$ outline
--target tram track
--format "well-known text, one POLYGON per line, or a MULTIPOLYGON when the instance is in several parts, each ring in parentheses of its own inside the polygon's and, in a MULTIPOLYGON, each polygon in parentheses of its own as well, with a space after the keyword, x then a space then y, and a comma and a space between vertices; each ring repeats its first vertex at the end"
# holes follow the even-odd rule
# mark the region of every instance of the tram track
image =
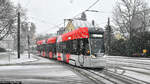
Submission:
MULTIPOLYGON (((121 68, 123 67, 117 67, 117 69, 122 70, 130 71, 142 74, 149 75, 150 75, 150 73, 145 72, 136 70, 124 68, 125 67, 121 68)), ((148 70, 147 69, 147 71, 148 71, 148 70)))
POLYGON ((103 77, 93 73, 89 72, 89 69, 78 67, 71 65, 61 62, 57 62, 60 63, 70 68, 70 70, 71 70, 77 74, 82 76, 91 81, 95 84, 113 84, 117 84, 117 83, 113 81, 108 81, 110 80, 103 77), (112 82, 113 82, 114 83, 112 83, 112 82))
MULTIPOLYGON (((101 72, 99 72, 97 73, 96 71, 92 70, 87 70, 87 71, 92 73, 104 79, 106 79, 106 80, 111 82, 111 84, 126 84, 113 78, 107 76, 101 72)), ((105 84, 107 84, 106 82, 105 84)), ((109 84, 110 84, 110 83, 109 82, 109 84)))
POLYGON ((106 70, 105 68, 104 73, 105 74, 109 76, 117 79, 127 84, 149 84, 149 82, 144 82, 146 81, 141 80, 128 76, 121 74, 113 72, 115 71, 106 70))
MULTIPOLYGON (((73 68, 73 70, 82 75, 93 82, 93 83, 98 84, 107 84, 101 80, 104 80, 101 78, 96 77, 98 76, 92 75, 90 74, 85 71, 83 70, 85 69, 73 68)), ((111 84, 111 82, 107 83, 110 84, 111 84)))
POLYGON ((128 76, 116 73, 112 71, 104 69, 103 71, 100 71, 88 69, 84 69, 74 68, 73 70, 77 71, 79 73, 87 78, 91 80, 96 84, 149 84, 149 83, 135 78, 128 76))
MULTIPOLYGON (((69 67, 73 72, 77 73, 86 78, 95 84, 150 84, 149 82, 143 81, 129 76, 117 73, 113 71, 106 69, 102 70, 98 69, 99 70, 95 69, 90 69, 78 67, 76 67, 72 65, 67 64, 62 62, 57 62, 59 63, 69 67)), ((130 70, 128 71, 132 71, 134 70, 130 70)), ((118 68, 119 70, 119 67, 115 67, 118 68)), ((122 69, 121 67, 120 69, 122 69)))
POLYGON ((118 60, 114 60, 110 59, 112 60, 108 59, 110 60, 107 59, 107 67, 113 67, 111 66, 115 67, 119 67, 117 66, 122 67, 130 67, 143 69, 148 70, 150 70, 150 66, 149 68, 150 64, 150 62, 145 63, 141 63, 144 61, 140 61, 139 63, 139 60, 137 64, 137 62, 126 61, 118 60))
POLYGON ((107 63, 107 67, 113 68, 120 67, 128 67, 137 68, 141 69, 150 70, 149 66, 146 67, 146 66, 141 65, 139 66, 131 64, 113 64, 112 66, 112 63, 107 63))
POLYGON ((150 58, 146 57, 133 57, 121 56, 107 56, 107 58, 112 59, 117 59, 115 58, 119 59, 123 59, 136 60, 150 60, 150 58))
POLYGON ((131 62, 131 59, 130 61, 128 60, 123 60, 125 61, 121 60, 117 60, 111 59, 107 59, 107 61, 112 61, 124 63, 130 63, 137 64, 146 65, 150 65, 150 62, 145 63, 141 63, 145 61, 137 61, 131 62))
POLYGON ((125 76, 129 78, 135 79, 139 81, 140 81, 144 82, 141 84, 145 83, 146 84, 150 84, 150 80, 146 78, 149 78, 150 77, 149 74, 150 76, 149 70, 141 69, 132 68, 124 67, 117 67, 115 68, 108 68, 107 70, 112 72, 118 74, 125 76))
POLYGON ((99 76, 99 74, 103 74, 105 78, 110 78, 108 79, 114 81, 117 82, 112 84, 146 84, 148 83, 144 83, 138 80, 133 80, 132 78, 124 77, 123 75, 117 74, 116 73, 104 70, 103 73, 102 73, 98 71, 92 71, 93 73, 97 73, 99 76))
POLYGON ((68 67, 67 68, 69 68, 72 71, 79 75, 79 76, 83 76, 85 78, 89 80, 95 84, 117 84, 117 83, 113 83, 108 81, 108 79, 107 80, 101 77, 101 78, 98 78, 98 76, 92 74, 89 74, 89 72, 85 68, 78 67, 73 65, 70 65, 60 61, 56 61, 54 60, 55 62, 57 62, 58 64, 61 64, 68 67), (106 80, 105 82, 101 80, 106 80), (107 82, 106 81, 107 81, 107 82))
POLYGON ((134 78, 124 75, 116 73, 112 71, 106 69, 102 70, 98 70, 88 69, 77 68, 72 66, 72 69, 76 72, 77 72, 87 78, 94 82, 96 84, 149 84, 149 83, 138 79, 134 78))

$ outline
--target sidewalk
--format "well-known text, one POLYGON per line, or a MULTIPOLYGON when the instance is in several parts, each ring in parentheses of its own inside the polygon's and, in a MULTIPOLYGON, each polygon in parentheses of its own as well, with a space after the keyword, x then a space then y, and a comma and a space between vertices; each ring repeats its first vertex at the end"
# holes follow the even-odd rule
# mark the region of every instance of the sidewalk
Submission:
POLYGON ((4 53, 0 53, 0 65, 5 65, 16 64, 20 64, 26 62, 30 62, 39 60, 36 58, 34 58, 32 54, 30 54, 30 58, 28 58, 28 54, 26 53, 20 54, 20 59, 18 59, 17 54, 17 52, 8 52, 4 53))

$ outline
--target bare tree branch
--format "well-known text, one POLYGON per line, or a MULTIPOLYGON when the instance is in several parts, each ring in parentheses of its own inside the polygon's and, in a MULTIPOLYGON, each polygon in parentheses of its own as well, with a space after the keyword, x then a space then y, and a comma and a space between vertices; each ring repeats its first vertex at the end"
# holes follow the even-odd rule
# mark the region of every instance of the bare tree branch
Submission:
POLYGON ((130 35, 135 32, 136 34, 136 32, 140 32, 141 30, 145 30, 145 29, 147 25, 146 25, 148 21, 146 17, 149 16, 150 12, 144 11, 147 9, 149 9, 146 3, 146 2, 139 0, 122 0, 117 3, 115 8, 113 12, 113 16, 114 16, 113 18, 116 25, 120 30, 121 33, 125 36, 127 36, 123 34, 128 34, 130 35))

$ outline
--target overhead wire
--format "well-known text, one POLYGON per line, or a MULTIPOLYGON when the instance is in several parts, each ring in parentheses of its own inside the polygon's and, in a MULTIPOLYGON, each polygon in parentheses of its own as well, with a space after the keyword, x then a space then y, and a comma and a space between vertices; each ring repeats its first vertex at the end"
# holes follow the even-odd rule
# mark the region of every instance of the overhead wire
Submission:
POLYGON ((40 19, 35 16, 31 16, 31 18, 39 21, 47 25, 49 26, 47 27, 51 27, 50 28, 43 31, 42 33, 43 33, 52 29, 57 28, 59 29, 60 27, 58 26, 64 23, 61 23, 57 25, 50 24, 45 21, 42 19, 40 19))
MULTIPOLYGON (((88 10, 97 4, 100 0, 97 0, 85 10, 78 14, 73 17, 73 19, 79 15, 83 12, 86 12, 84 11, 88 10)), ((62 24, 64 23, 62 23, 54 26, 55 28, 57 25, 57 27, 62 24)))
POLYGON ((97 4, 100 0, 97 0, 97 1, 87 8, 85 11, 88 10, 97 4))
MULTIPOLYGON (((97 4, 100 0, 98 0, 96 1, 85 10, 78 14, 73 17, 73 19, 79 15, 83 12, 86 12, 84 11, 88 10, 97 4)), ((54 28, 60 28, 59 25, 65 24, 63 23, 65 22, 61 23, 57 25, 52 26, 51 29, 54 28)), ((42 21, 40 22, 47 24, 45 21, 41 20, 38 21, 42 21)), ((29 4, 31 0, 29 0, 28 2, 29 4)), ((29 5, 27 4, 26 4, 27 6, 29 5)), ((32 16, 32 18, 33 18, 33 17, 32 16)), ((34 17, 34 19, 35 19, 35 18, 34 17)), ((36 17, 36 19, 37 19, 37 18, 36 17)))
MULTIPOLYGON (((90 9, 97 4, 100 0, 98 0, 96 1, 85 10, 81 12, 81 13, 79 13, 72 18, 73 19, 77 17, 79 15, 83 13, 82 12, 86 12, 85 11, 90 9)), ((63 24, 62 22, 61 24, 63 24)), ((59 25, 60 25, 60 24, 59 23, 59 25)))
POLYGON ((97 4, 100 0, 97 0, 97 1, 93 3, 93 4, 88 7, 88 8, 80 13, 79 13, 73 17, 73 19, 79 15, 83 13, 82 12, 86 12, 84 11, 88 10, 97 4))

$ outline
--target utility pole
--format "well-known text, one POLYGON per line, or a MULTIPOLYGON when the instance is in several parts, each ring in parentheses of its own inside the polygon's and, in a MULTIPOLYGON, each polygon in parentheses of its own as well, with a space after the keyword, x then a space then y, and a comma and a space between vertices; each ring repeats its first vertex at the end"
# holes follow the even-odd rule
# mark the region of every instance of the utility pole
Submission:
POLYGON ((92 20, 92 24, 95 29, 95 22, 96 21, 92 20))
POLYGON ((30 37, 28 33, 28 58, 30 58, 30 37))
POLYGON ((108 27, 107 25, 108 31, 108 53, 110 56, 110 49, 111 51, 110 47, 111 43, 110 45, 111 41, 111 29, 110 22, 110 18, 108 18, 108 27))
POLYGON ((17 37, 18 42, 17 40, 18 43, 17 45, 18 49, 17 47, 18 57, 19 60, 20 56, 20 12, 18 12, 18 26, 17 37))
POLYGON ((28 42, 28 58, 30 58, 30 31, 31 23, 28 23, 29 27, 28 25, 28 36, 27 34, 28 42))

